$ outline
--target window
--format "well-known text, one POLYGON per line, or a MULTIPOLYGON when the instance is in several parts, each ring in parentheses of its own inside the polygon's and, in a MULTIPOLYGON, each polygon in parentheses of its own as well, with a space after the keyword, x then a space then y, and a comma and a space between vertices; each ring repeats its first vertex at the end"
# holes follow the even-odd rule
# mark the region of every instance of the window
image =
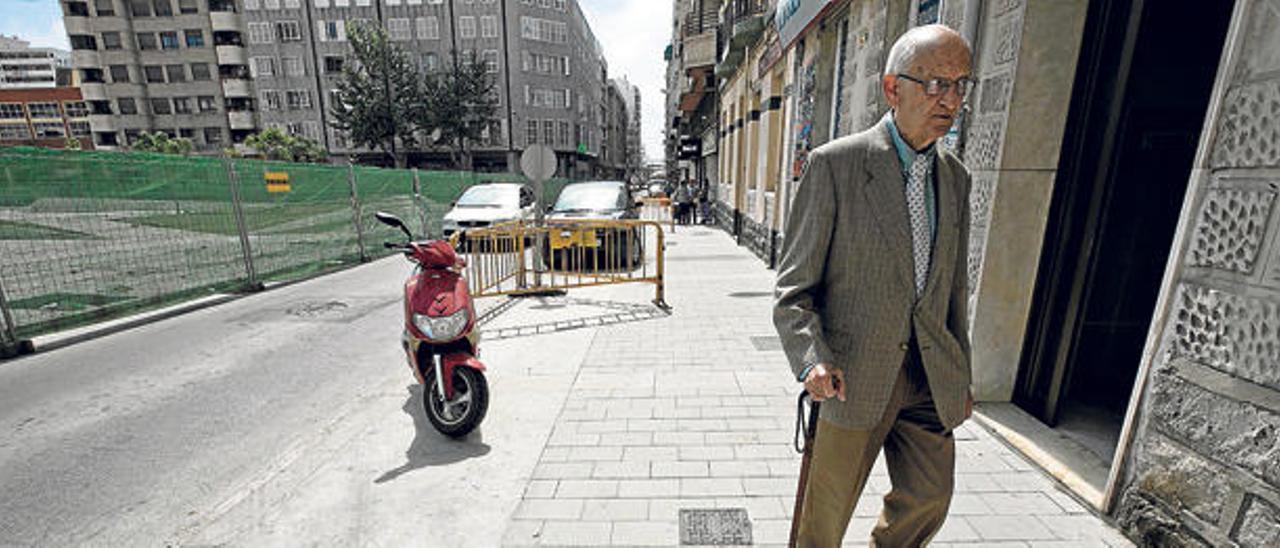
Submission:
POLYGON ((130 73, 127 65, 110 65, 109 70, 112 83, 127 83, 131 82, 130 73))
POLYGON ((25 119, 26 117, 21 103, 0 103, 0 119, 25 119))
POLYGON ((567 23, 532 17, 521 16, 521 36, 526 39, 554 43, 563 44, 567 42, 567 23))
POLYGON ((71 135, 75 137, 87 137, 91 136, 91 127, 89 122, 85 121, 71 121, 67 124, 70 125, 71 135))
POLYGON ((276 27, 277 33, 281 42, 301 41, 300 27, 297 21, 290 20, 288 21, 280 21, 276 23, 276 27))
POLYGON ((198 29, 188 29, 184 31, 186 46, 190 48, 204 47, 205 43, 202 30, 198 29))
POLYGON ((95 4, 96 14, 99 16, 115 16, 114 4, 114 0, 95 0, 95 4))
POLYGON ((96 37, 89 35, 68 35, 68 37, 72 50, 96 50, 98 49, 96 37))
POLYGON ((260 0, 244 0, 244 7, 246 11, 251 11, 260 9, 260 0))
POLYGON ((487 38, 496 38, 498 35, 498 31, 497 18, 494 16, 482 16, 480 19, 482 37, 487 38))
POLYGON ((439 69, 439 58, 437 54, 433 52, 429 52, 424 55, 423 62, 425 72, 433 72, 439 69))
POLYGON ((528 120, 526 130, 526 144, 529 145, 537 144, 538 126, 538 122, 535 120, 528 120))
POLYGON ((131 115, 137 114, 137 109, 135 101, 133 98, 118 98, 117 101, 118 110, 120 114, 131 115))
POLYGON ((392 6, 399 5, 401 4, 401 0, 384 0, 384 4, 388 6, 392 6))
POLYGON ((344 59, 339 56, 324 56, 324 70, 326 74, 337 74, 342 72, 344 59))
POLYGON ((165 80, 163 67, 156 65, 147 65, 143 67, 144 69, 145 79, 147 83, 163 83, 165 80))
POLYGON ((129 144, 135 144, 140 137, 140 130, 136 129, 126 129, 124 132, 125 142, 129 144))
POLYGON ((32 124, 34 133, 37 139, 60 138, 65 137, 66 131, 63 122, 38 122, 32 124))
POLYGON ((115 50, 122 49, 122 44, 121 37, 119 32, 104 32, 102 35, 102 45, 104 50, 115 50))
POLYGON ((192 14, 199 12, 197 0, 179 0, 179 11, 184 14, 192 14))
POLYGON ((191 77, 191 81, 207 81, 211 80, 211 71, 208 64, 204 63, 194 63, 190 65, 191 77))
POLYGON ((276 10, 280 9, 280 0, 262 0, 263 8, 269 10, 276 10))
POLYGON ((332 21, 319 21, 318 24, 319 27, 320 41, 346 41, 344 20, 334 20, 332 21))
POLYGON ((497 73, 499 69, 498 52, 497 50, 487 50, 483 52, 483 59, 487 67, 487 71, 490 73, 497 73))
POLYGON ((407 18, 391 18, 387 20, 388 37, 392 40, 410 40, 412 37, 410 25, 410 20, 407 18))
POLYGON ((439 39, 439 20, 437 16, 416 17, 417 37, 420 39, 434 40, 439 39))
POLYGON ((218 127, 208 127, 203 130, 205 142, 210 145, 219 145, 222 141, 222 128, 218 127))
POLYGON ((328 8, 330 4, 329 0, 313 0, 314 7, 319 8, 328 8))
POLYGON ((283 71, 286 76, 305 76, 305 68, 302 59, 298 57, 284 57, 282 60, 282 65, 283 71))
POLYGON ((284 8, 289 9, 300 9, 300 0, 284 0, 284 8))
POLYGON ((543 124, 544 133, 543 133, 544 143, 550 145, 555 144, 556 130, 556 121, 552 120, 546 120, 543 124))
POLYGON ((302 136, 313 141, 320 141, 320 127, 319 122, 309 121, 302 123, 302 136))
POLYGON ((179 137, 189 139, 194 139, 195 133, 194 129, 188 128, 179 128, 178 131, 179 137))
POLYGON ((286 93, 286 101, 287 105, 290 110, 305 109, 309 109, 311 106, 310 96, 308 90, 288 90, 286 93))
POLYGON ((0 124, 0 140, 24 140, 31 139, 32 135, 29 127, 24 123, 22 124, 0 124))
POLYGON ((137 45, 139 50, 152 50, 156 49, 156 38, 154 33, 148 33, 136 33, 135 38, 136 36, 137 45))
POLYGON ((175 97, 173 100, 173 109, 176 114, 190 114, 192 111, 191 99, 187 97, 175 97))
POLYGON ((261 90, 259 93, 259 99, 263 110, 279 110, 282 108, 281 99, 279 91, 273 90, 261 90))
POLYGON ((165 71, 169 82, 172 83, 185 82, 186 80, 185 65, 179 64, 165 65, 165 71))
POLYGON ((249 42, 252 44, 267 44, 273 42, 271 24, 267 22, 251 22, 247 24, 249 35, 249 42))
POLYGON ((161 48, 167 50, 179 48, 179 43, 177 33, 172 31, 160 32, 160 40, 161 48))
POLYGON ((333 0, 333 3, 335 7, 346 7, 350 5, 350 0, 333 0))
POLYGON ((475 38, 476 32, 476 21, 475 17, 469 16, 461 16, 458 20, 459 37, 465 39, 475 38))
POLYGON ((152 6, 150 0, 128 0, 131 14, 134 17, 150 17, 152 14, 152 6))
POLYGON ((171 114, 172 112, 171 104, 168 98, 152 98, 150 102, 152 113, 156 115, 164 115, 171 114))
POLYGON ((355 0, 355 4, 356 6, 367 7, 371 5, 371 0, 355 0))
POLYGON ((253 57, 251 60, 251 75, 254 77, 267 77, 274 76, 274 58, 268 57, 253 57))
POLYGON ((217 112, 217 104, 215 96, 199 96, 197 99, 197 107, 200 112, 217 112))
POLYGON ((154 12, 156 16, 172 16, 173 12, 172 5, 169 0, 154 0, 154 12))
POLYGON ((569 125, 567 121, 559 121, 559 143, 564 146, 570 146, 571 144, 569 138, 569 125))

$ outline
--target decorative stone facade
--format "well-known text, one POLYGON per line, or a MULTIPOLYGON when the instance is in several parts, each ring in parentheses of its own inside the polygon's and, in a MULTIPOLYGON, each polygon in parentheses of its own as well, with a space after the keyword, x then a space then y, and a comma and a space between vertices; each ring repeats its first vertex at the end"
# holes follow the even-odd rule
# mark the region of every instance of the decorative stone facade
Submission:
POLYGON ((1154 329, 1161 334, 1145 380, 1132 448, 1125 461, 1116 516, 1128 535, 1139 542, 1166 545, 1276 546, 1280 541, 1280 374, 1280 276, 1275 275, 1280 256, 1280 225, 1274 205, 1280 176, 1280 57, 1275 54, 1280 27, 1280 0, 1241 0, 1236 7, 1224 57, 1233 64, 1220 67, 1213 105, 1191 182, 1190 207, 1183 211, 1185 229, 1175 240, 1173 271, 1157 311, 1154 329))

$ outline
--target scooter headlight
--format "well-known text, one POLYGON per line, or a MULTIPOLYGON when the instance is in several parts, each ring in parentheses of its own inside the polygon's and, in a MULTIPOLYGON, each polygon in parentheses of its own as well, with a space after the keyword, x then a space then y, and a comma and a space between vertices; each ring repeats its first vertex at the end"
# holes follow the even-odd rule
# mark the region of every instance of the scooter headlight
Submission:
POLYGON ((439 342, 448 341, 457 338, 468 323, 468 309, 464 308, 450 315, 441 317, 431 317, 415 313, 413 317, 413 321, 418 330, 426 336, 428 340, 439 342))

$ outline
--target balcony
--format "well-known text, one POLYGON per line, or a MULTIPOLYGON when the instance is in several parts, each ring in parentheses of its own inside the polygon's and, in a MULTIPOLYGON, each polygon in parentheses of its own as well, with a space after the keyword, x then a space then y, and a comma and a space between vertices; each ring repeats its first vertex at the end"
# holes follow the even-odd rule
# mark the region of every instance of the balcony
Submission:
POLYGON ((91 49, 80 49, 78 50, 72 50, 70 58, 73 66, 79 68, 95 68, 103 66, 99 52, 91 49))
POLYGON ((80 86, 82 97, 85 101, 100 101, 109 99, 104 84, 99 82, 96 83, 82 82, 80 86))
POLYGON ((248 65, 248 58, 246 48, 238 45, 219 45, 215 47, 217 62, 220 65, 248 65))
POLYGON ((93 132, 112 132, 117 131, 116 122, 116 117, 113 115, 91 114, 88 119, 93 132))
POLYGON ((739 48, 733 49, 726 49, 720 63, 715 66, 715 75, 722 80, 727 80, 735 73, 745 56, 743 49, 739 48))
POLYGON ((227 114, 230 127, 233 130, 251 130, 255 129, 254 113, 250 111, 244 110, 242 111, 231 111, 227 114))
POLYGON ((762 34, 764 29, 765 18, 763 14, 755 14, 741 18, 734 22, 731 43, 732 48, 743 48, 752 44, 758 40, 762 34))
POLYGON ((211 11, 209 15, 213 32, 228 31, 239 32, 241 27, 240 24, 240 18, 237 13, 229 11, 211 11))
POLYGON ((253 96, 250 81, 245 79, 240 79, 232 78, 222 80, 223 95, 227 97, 236 97, 247 98, 253 96))
POLYGON ((714 30, 691 36, 685 39, 683 51, 685 72, 697 68, 714 66, 716 62, 716 34, 714 30))

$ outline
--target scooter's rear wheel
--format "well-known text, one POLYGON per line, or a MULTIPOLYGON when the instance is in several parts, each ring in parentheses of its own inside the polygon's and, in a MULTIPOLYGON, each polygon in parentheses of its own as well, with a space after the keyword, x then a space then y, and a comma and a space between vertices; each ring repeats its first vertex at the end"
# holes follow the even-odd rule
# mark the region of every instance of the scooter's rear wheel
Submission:
POLYGON ((435 388, 435 370, 428 370, 425 380, 424 410, 433 427, 443 434, 456 438, 465 436, 477 427, 483 419, 487 411, 488 397, 487 381, 481 372, 473 368, 460 366, 453 369, 453 381, 454 399, 447 402, 442 399, 435 388))

